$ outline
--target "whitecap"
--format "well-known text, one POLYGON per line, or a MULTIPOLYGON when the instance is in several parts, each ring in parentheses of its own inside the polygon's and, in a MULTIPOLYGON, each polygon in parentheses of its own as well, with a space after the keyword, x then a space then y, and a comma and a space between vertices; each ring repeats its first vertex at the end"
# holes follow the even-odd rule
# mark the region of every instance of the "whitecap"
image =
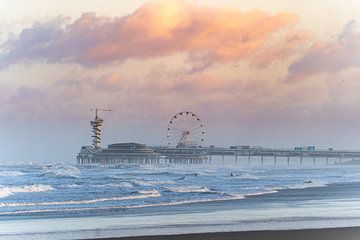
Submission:
POLYGON ((77 168, 73 166, 46 166, 48 167, 44 167, 44 173, 50 175, 61 177, 73 177, 77 178, 78 176, 76 175, 80 174, 80 170, 77 168))
POLYGON ((170 191, 172 192, 183 193, 202 193, 211 192, 211 190, 209 188, 201 186, 183 186, 179 187, 170 187, 166 189, 170 191))
POLYGON ((40 192, 44 192, 53 190, 55 189, 51 186, 49 185, 37 184, 33 184, 35 185, 16 186, 10 186, 12 187, 4 186, 0 186, 0 198, 4 198, 14 194, 17 193, 23 193, 40 192))
POLYGON ((279 192, 277 191, 279 190, 266 190, 264 191, 251 193, 245 194, 245 197, 258 196, 270 194, 279 192))
POLYGON ((20 176, 24 175, 24 173, 20 171, 0 171, 0 176, 3 177, 13 177, 20 176))
POLYGON ((140 179, 136 179, 132 181, 135 184, 133 185, 146 186, 151 186, 164 185, 175 184, 175 182, 171 180, 146 180, 140 179))
POLYGON ((280 186, 271 188, 267 188, 267 190, 273 191, 288 189, 302 189, 311 188, 320 187, 324 187, 328 186, 329 183, 321 181, 312 181, 308 180, 301 183, 299 183, 288 185, 280 186))
POLYGON ((18 207, 39 206, 44 206, 65 205, 71 205, 88 204, 92 204, 100 202, 115 201, 121 201, 139 199, 161 197, 161 195, 158 191, 154 190, 142 190, 144 191, 139 191, 140 195, 134 195, 119 197, 104 198, 100 198, 84 200, 71 200, 65 201, 43 202, 39 202, 17 203, 0 203, 0 207, 18 207))
POLYGON ((157 190, 153 189, 149 190, 139 190, 138 193, 148 196, 160 196, 160 194, 157 190))
POLYGON ((131 183, 127 182, 120 182, 118 183, 111 183, 100 185, 97 186, 100 187, 115 188, 131 188, 135 186, 131 183))
MULTIPOLYGON (((150 207, 171 206, 200 203, 215 202, 233 200, 239 200, 244 199, 244 195, 237 195, 239 196, 226 197, 210 199, 187 200, 186 200, 170 202, 165 202, 149 204, 137 205, 118 206, 102 207, 92 207, 72 208, 50 209, 25 210, 20 211, 8 212, 0 212, 0 215, 8 215, 19 214, 34 213, 55 212, 62 211, 60 212, 71 211, 87 211, 98 210, 121 209, 128 209, 145 208, 150 207)), ((0 202, 0 207, 4 206, 0 202)), ((15 203, 18 204, 22 204, 20 203, 15 203)), ((25 205, 21 205, 19 206, 23 206, 25 205)), ((34 205, 29 205, 32 206, 34 205)))
POLYGON ((308 188, 321 187, 325 187, 329 184, 327 182, 317 181, 305 181, 302 183, 296 184, 288 186, 287 188, 290 189, 303 189, 308 188))
POLYGON ((242 173, 240 174, 236 174, 232 177, 239 179, 248 180, 257 180, 260 178, 256 176, 248 173, 242 173))
POLYGON ((65 186, 67 187, 66 188, 72 189, 76 189, 81 187, 77 184, 69 184, 65 186))

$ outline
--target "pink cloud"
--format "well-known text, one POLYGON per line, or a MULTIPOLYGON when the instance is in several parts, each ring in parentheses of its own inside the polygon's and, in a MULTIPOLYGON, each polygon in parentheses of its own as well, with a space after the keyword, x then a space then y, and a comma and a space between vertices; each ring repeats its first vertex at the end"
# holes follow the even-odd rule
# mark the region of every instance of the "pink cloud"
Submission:
POLYGON ((298 80, 306 78, 313 75, 325 73, 335 73, 350 68, 360 66, 360 33, 356 33, 354 30, 355 22, 351 20, 344 28, 342 32, 332 41, 326 42, 320 42, 316 44, 311 48, 308 51, 301 59, 294 63, 289 68, 289 79, 294 80, 298 80))
POLYGON ((295 38, 288 35, 297 36, 303 34, 294 29, 299 19, 296 15, 289 13, 279 13, 274 15, 261 11, 242 12, 236 9, 206 7, 175 0, 146 3, 129 16, 111 18, 103 17, 98 17, 93 13, 86 13, 72 23, 66 23, 61 19, 56 21, 36 24, 29 28, 23 30, 18 37, 9 39, 0 49, 5 53, 0 56, 0 68, 25 61, 64 62, 75 62, 89 67, 116 61, 123 61, 127 59, 143 59, 174 54, 174 53, 185 52, 189 54, 189 60, 195 63, 199 63, 204 69, 214 63, 221 63, 240 60, 249 60, 259 66, 263 66, 292 54, 308 38, 302 37, 295 38), (275 40, 278 45, 275 52, 267 44, 275 40), (262 56, 261 64, 257 64, 258 55, 262 56))
POLYGON ((107 92, 117 91, 120 89, 123 78, 120 74, 116 73, 110 73, 99 78, 96 82, 96 90, 107 92))

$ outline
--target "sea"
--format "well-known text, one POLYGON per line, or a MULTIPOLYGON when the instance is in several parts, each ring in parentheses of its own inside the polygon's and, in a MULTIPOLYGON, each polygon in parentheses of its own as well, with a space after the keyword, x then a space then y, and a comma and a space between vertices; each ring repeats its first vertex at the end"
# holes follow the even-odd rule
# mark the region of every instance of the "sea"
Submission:
POLYGON ((70 163, 32 163, 0 163, 0 239, 76 239, 152 235, 233 231, 301 229, 360 226, 360 166, 306 162, 302 165, 295 163, 289 165, 279 163, 275 166, 270 158, 264 165, 240 163, 234 164, 220 161, 210 164, 188 165, 154 165, 80 166, 70 163))

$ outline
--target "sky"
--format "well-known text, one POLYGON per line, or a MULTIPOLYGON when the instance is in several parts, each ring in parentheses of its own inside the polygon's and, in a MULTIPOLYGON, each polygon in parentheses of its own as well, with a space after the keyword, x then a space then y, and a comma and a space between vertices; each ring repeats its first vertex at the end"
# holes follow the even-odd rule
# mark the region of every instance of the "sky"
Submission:
POLYGON ((237 0, 199 0, 195 1, 175 0, 146 1, 142 0, 125 1, 105 0, 50 1, 40 0, 0 0, 0 121, 2 129, 0 161, 73 161, 81 146, 91 144, 91 131, 89 122, 95 115, 89 110, 96 107, 114 109, 112 113, 100 112, 104 122, 102 146, 116 142, 139 142, 151 145, 165 145, 167 124, 173 115, 183 110, 195 112, 201 119, 206 129, 205 145, 214 144, 218 146, 249 145, 283 148, 312 145, 322 149, 360 149, 360 94, 360 2, 335 0, 304 1, 262 0, 243 1, 237 0))

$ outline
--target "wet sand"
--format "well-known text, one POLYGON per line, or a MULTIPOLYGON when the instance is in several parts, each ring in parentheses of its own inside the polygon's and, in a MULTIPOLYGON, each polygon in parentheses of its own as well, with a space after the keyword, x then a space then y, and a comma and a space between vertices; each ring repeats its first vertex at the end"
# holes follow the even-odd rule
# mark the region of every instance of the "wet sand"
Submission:
POLYGON ((107 239, 132 240, 235 240, 233 239, 240 240, 360 240, 360 227, 352 227, 348 228, 337 228, 321 229, 299 230, 275 231, 259 231, 237 232, 227 232, 211 233, 189 234, 176 235, 156 236, 123 237, 119 238, 104 238, 107 239))

